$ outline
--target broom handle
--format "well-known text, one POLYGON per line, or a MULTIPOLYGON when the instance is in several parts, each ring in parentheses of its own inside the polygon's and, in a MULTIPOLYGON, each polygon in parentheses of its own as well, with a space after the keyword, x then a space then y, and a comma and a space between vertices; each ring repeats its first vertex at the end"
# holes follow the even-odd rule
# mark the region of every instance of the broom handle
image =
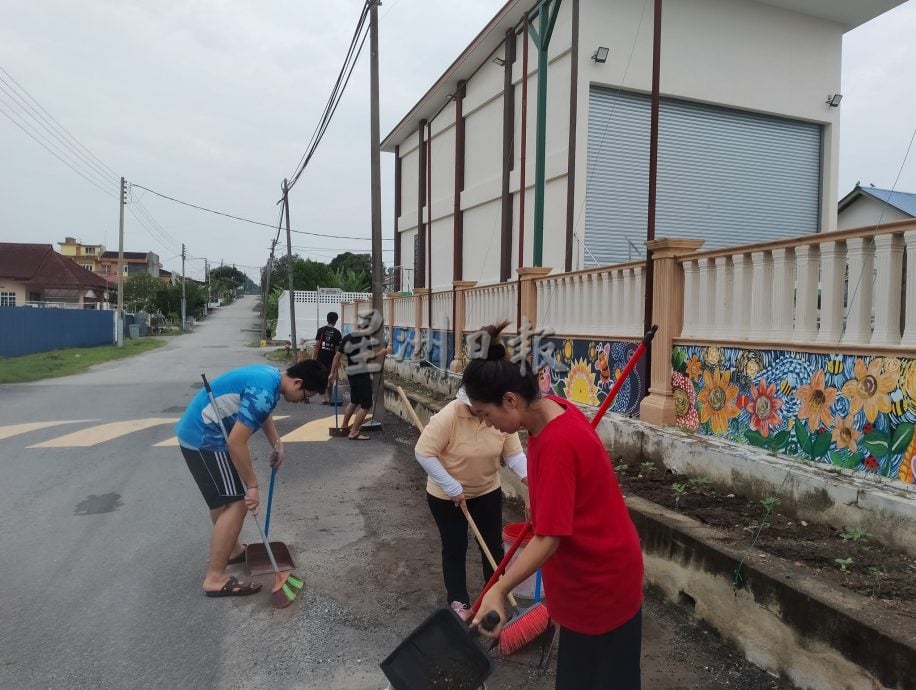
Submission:
MULTIPOLYGON (((499 567, 493 558, 492 554, 475 523, 467 507, 466 503, 462 502, 460 506, 468 523, 471 528, 480 547, 494 571, 499 567)), ((507 594, 509 601, 513 608, 518 608, 517 602, 511 592, 507 594)))
POLYGON ((498 580, 503 575, 508 564, 525 538, 533 531, 533 523, 527 522, 518 538, 505 555, 484 588, 478 596, 471 608, 472 616, 476 615, 483 598, 486 593, 498 580))
POLYGON ((592 421, 592 426, 596 428, 613 401, 625 381, 634 368, 653 339, 658 328, 658 325, 653 325, 645 334, 640 344, 634 352, 622 371, 611 390, 603 402, 592 421))
POLYGON ((265 536, 269 534, 270 519, 271 517, 272 501, 274 490, 276 474, 276 468, 272 467, 266 512, 265 517, 264 530, 265 536))
MULTIPOLYGON (((210 402, 217 417, 220 428, 228 449, 229 441, 228 434, 224 425, 222 415, 205 374, 201 375, 210 402)), ((261 536, 267 554, 271 563, 274 573, 279 576, 280 572, 267 537, 258 520, 256 515, 252 514, 253 519, 261 536)), ((240 476, 240 480, 247 493, 247 487, 240 476)), ((229 454, 231 461, 231 452, 229 454)))
POLYGON ((400 386, 397 386, 397 392, 407 412, 416 428, 422 433, 425 427, 416 414, 406 394, 400 386))

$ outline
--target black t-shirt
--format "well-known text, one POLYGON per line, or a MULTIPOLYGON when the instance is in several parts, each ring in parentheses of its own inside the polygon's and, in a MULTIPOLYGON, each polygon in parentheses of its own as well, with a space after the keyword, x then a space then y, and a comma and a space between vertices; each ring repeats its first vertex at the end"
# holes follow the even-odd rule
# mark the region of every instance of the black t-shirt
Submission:
POLYGON ((330 364, 342 341, 342 336, 340 331, 334 327, 329 325, 325 325, 318 329, 316 336, 316 359, 330 364))

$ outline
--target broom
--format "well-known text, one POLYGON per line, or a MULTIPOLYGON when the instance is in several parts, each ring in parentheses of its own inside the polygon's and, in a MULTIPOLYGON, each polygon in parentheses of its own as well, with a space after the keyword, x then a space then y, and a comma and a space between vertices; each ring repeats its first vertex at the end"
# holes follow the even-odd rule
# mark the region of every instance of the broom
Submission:
MULTIPOLYGON (((289 572, 281 572, 278 567, 265 532, 256 516, 252 516, 261 537, 275 575, 275 582, 272 592, 272 600, 275 608, 283 608, 290 605, 304 586, 304 582, 289 572)), ((208 397, 218 420, 221 431, 228 448, 229 438, 223 422, 223 417, 205 374, 201 374, 208 397)))

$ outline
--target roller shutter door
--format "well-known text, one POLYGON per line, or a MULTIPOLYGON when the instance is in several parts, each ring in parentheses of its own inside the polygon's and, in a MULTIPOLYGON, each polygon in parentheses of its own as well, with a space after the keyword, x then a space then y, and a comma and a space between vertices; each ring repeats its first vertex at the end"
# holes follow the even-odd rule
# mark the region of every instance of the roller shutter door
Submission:
MULTIPOLYGON (((673 99, 663 99, 660 106, 658 186, 656 216, 656 237, 704 238, 706 249, 786 238, 818 231, 819 222, 821 147, 821 125, 673 99)), ((590 94, 585 242, 585 266, 605 265, 640 259, 644 255, 647 209, 650 118, 650 98, 646 95, 592 87, 590 94)))

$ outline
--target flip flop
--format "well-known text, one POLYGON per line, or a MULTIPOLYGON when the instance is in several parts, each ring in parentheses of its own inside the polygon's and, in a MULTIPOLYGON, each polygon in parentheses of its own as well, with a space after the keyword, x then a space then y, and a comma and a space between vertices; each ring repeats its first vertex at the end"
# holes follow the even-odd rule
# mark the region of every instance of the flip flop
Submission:
POLYGON ((259 583, 251 582, 241 583, 235 576, 230 576, 228 580, 220 590, 216 591, 205 591, 207 597, 217 598, 221 597, 242 596, 247 596, 257 593, 263 586, 259 583))
POLYGON ((371 438, 362 434, 360 434, 356 436, 348 436, 347 438, 352 441, 367 441, 371 438))
POLYGON ((244 563, 246 562, 246 557, 247 545, 242 543, 242 551, 238 556, 230 558, 227 562, 227 565, 234 565, 244 563))

